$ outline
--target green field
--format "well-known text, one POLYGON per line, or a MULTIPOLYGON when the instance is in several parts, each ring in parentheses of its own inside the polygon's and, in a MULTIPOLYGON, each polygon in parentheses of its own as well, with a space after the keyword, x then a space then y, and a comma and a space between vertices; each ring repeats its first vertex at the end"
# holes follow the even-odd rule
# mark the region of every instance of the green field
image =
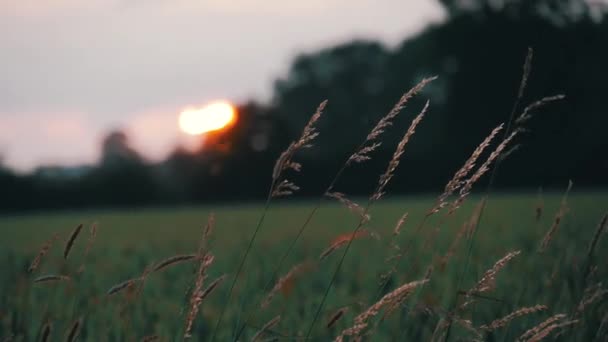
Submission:
MULTIPOLYGON (((560 206, 561 194, 544 194, 540 200, 535 194, 491 195, 476 232, 466 278, 458 283, 468 258, 468 240, 462 240, 446 263, 441 262, 464 222, 470 218, 479 199, 474 197, 453 215, 437 214, 428 221, 418 234, 414 234, 425 213, 435 203, 432 197, 382 200, 371 209, 371 221, 363 227, 374 234, 355 239, 311 335, 314 340, 331 340, 353 324, 354 317, 369 307, 383 294, 407 282, 423 279, 430 265, 435 265, 429 282, 415 292, 389 315, 380 314, 371 321, 364 337, 371 340, 429 340, 439 321, 453 316, 445 314, 454 307, 457 292, 469 290, 489 268, 509 251, 522 250, 498 275, 495 289, 486 292, 458 314, 459 320, 470 320, 476 329, 521 307, 543 304, 546 310, 516 318, 506 327, 482 333, 482 340, 513 341, 524 332, 554 314, 563 313, 576 322, 554 331, 551 336, 566 340, 591 340, 605 338, 608 328, 600 326, 608 310, 608 302, 598 289, 598 296, 582 310, 576 310, 586 288, 607 279, 608 239, 600 240, 590 258, 588 250, 599 222, 608 208, 608 193, 573 193, 568 197, 568 209, 545 253, 538 253, 539 244, 550 227, 560 206), (385 259, 396 253, 389 245, 395 223, 406 212, 410 214, 397 240, 402 249, 409 246, 384 290, 379 291, 380 275, 390 269, 385 259), (326 326, 333 313, 347 305, 349 310, 330 328, 326 326), (585 278, 588 264, 593 272, 585 278), (536 219, 538 207, 543 213, 536 219)), ((144 336, 157 335, 161 341, 182 340, 190 291, 194 283, 197 261, 180 263, 148 275, 140 293, 129 289, 110 296, 106 294, 111 287, 125 280, 140 276, 146 267, 171 256, 196 252, 208 214, 215 213, 217 222, 208 246, 216 259, 209 269, 206 284, 225 274, 226 278, 203 302, 194 327, 194 340, 208 340, 212 334, 240 260, 263 208, 259 206, 235 204, 215 207, 33 214, 0 218, 1 237, 0 242, 0 339, 11 336, 17 341, 39 340, 46 322, 52 323, 51 340, 65 340, 74 321, 83 318, 78 340, 94 341, 141 340, 144 336), (59 238, 33 274, 26 271, 41 247, 56 232, 59 238), (70 233, 80 223, 86 224, 66 262, 62 254, 70 233), (98 223, 98 232, 89 254, 84 256, 91 223, 98 223), (34 283, 34 279, 47 274, 69 276, 70 280, 34 283)), ((266 322, 281 314, 281 321, 264 334, 264 339, 294 340, 305 336, 344 247, 319 262, 319 255, 341 234, 352 232, 359 218, 338 203, 325 201, 278 274, 285 275, 293 265, 308 261, 307 267, 262 310, 259 303, 266 294, 264 290, 280 259, 315 203, 297 202, 272 205, 237 284, 216 337, 218 341, 231 340, 244 324, 240 340, 249 340, 266 322)), ((470 340, 476 336, 457 322, 450 328, 450 340, 470 340)))

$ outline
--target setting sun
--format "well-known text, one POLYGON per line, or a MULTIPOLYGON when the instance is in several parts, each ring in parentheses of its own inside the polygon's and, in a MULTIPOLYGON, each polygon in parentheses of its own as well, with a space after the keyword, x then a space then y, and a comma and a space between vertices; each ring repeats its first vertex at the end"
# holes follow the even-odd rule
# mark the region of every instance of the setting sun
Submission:
POLYGON ((197 135, 222 129, 233 123, 236 118, 236 111, 233 105, 225 101, 217 101, 209 104, 201 108, 190 108, 181 112, 179 118, 179 126, 182 131, 188 134, 197 135))

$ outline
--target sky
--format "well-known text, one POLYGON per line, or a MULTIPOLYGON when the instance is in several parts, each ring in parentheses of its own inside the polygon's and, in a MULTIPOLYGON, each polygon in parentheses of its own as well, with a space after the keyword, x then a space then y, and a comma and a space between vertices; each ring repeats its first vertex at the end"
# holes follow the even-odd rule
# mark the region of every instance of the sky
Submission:
POLYGON ((354 39, 377 39, 391 46, 423 29, 431 23, 441 21, 445 15, 435 0, 318 0, 296 1, 274 0, 47 0, 0 0, 0 151, 3 163, 22 172, 28 172, 41 165, 75 165, 95 163, 100 157, 100 141, 109 130, 122 129, 128 134, 132 146, 150 160, 161 160, 178 144, 188 144, 191 140, 178 130, 178 115, 182 109, 222 98, 237 103, 252 99, 264 102, 270 98, 273 81, 285 74, 295 55, 354 39))

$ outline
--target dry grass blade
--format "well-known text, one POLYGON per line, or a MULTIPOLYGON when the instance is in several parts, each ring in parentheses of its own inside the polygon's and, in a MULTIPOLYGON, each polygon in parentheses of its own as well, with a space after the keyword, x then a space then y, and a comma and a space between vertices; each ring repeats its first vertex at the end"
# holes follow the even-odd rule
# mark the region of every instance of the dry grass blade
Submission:
POLYGON ((568 211, 567 200, 568 195, 573 185, 572 181, 570 181, 565 193, 564 194, 561 202, 560 207, 554 218, 552 225, 545 235, 540 245, 539 251, 544 252, 548 246, 560 225, 563 218, 568 211))
POLYGON ((66 259, 67 259, 71 250, 76 239, 80 233, 83 227, 83 224, 81 223, 73 230, 68 239, 65 246, 63 254, 65 260, 66 259))
POLYGON ((33 272, 38 268, 41 263, 44 256, 48 253, 51 248, 53 244, 58 238, 58 234, 56 232, 50 239, 46 241, 39 251, 38 253, 30 265, 28 272, 32 273, 33 272))
POLYGON ((543 330, 550 325, 556 322, 565 318, 567 316, 564 314, 557 314, 555 315, 550 317, 544 321, 533 327, 528 330, 517 339, 521 341, 528 339, 528 338, 537 334, 541 331, 543 330))
POLYGON ((251 341, 254 342, 260 340, 260 339, 267 331, 275 326, 280 322, 281 317, 282 316, 278 315, 265 324, 252 338, 251 341))
POLYGON ((535 208, 535 222, 539 222, 542 216, 543 211, 544 207, 544 203, 543 196, 542 187, 538 189, 537 202, 535 208))
POLYGON ((98 224, 94 223, 91 225, 89 238, 83 255, 82 262, 82 263, 78 271, 80 273, 84 272, 84 265, 86 257, 88 256, 96 239, 97 233, 97 225, 98 224))
POLYGON ((491 290, 495 287, 496 276, 501 269, 504 268, 509 261, 517 256, 522 252, 516 251, 514 252, 509 252, 502 258, 495 263, 492 268, 486 271, 482 277, 478 282, 472 289, 467 292, 468 295, 473 294, 484 292, 491 290))
MULTIPOLYGON (((202 258, 198 269, 194 287, 189 302, 190 306, 186 321, 186 326, 184 336, 184 338, 191 338, 191 332, 195 319, 198 314, 199 309, 204 297, 203 285, 206 278, 206 271, 214 261, 214 256, 211 254, 207 254, 202 258)), ((214 285, 214 289, 219 283, 219 279, 223 280, 223 276, 216 280, 217 284, 214 285)), ((212 287, 205 295, 205 298, 213 289, 212 287)))
POLYGON ((80 318, 74 322, 68 332, 66 340, 67 342, 71 342, 76 341, 80 333, 80 331, 82 324, 82 318, 80 318))
POLYGON ((460 169, 456 172, 452 178, 446 185, 442 194, 438 198, 434 207, 429 210, 427 217, 439 211, 447 205, 449 198, 465 184, 464 180, 476 166, 477 161, 487 147, 489 147, 495 137, 503 128, 504 124, 501 124, 493 129, 489 136, 486 137, 482 143, 478 146, 460 169))
POLYGON ((50 321, 46 323, 45 324, 42 329, 41 333, 41 337, 40 341, 42 342, 46 342, 50 340, 50 338, 52 331, 52 324, 50 321))
POLYGON ((141 342, 150 342, 159 340, 161 338, 157 335, 147 335, 149 336, 144 336, 141 340, 141 342))
POLYGON ((340 192, 328 192, 325 196, 336 199, 341 203, 346 206, 349 210, 359 217, 364 223, 370 220, 370 216, 363 207, 347 198, 345 194, 340 192))
POLYGON ((525 61, 523 67, 522 80, 521 78, 520 86, 518 92, 517 102, 519 102, 523 96, 532 68, 533 53, 533 49, 532 48, 528 48, 528 50, 525 61))
POLYGON ((384 308, 392 306, 396 303, 401 302, 416 288, 428 282, 428 278, 423 280, 415 281, 403 285, 382 297, 379 301, 372 305, 367 310, 355 317, 354 324, 351 328, 345 329, 340 335, 336 337, 335 341, 340 342, 344 340, 344 337, 349 336, 358 337, 363 330, 368 326, 370 319, 374 317, 384 308))
POLYGON ((402 110, 410 99, 417 94, 429 83, 438 78, 436 77, 425 78, 415 86, 405 93, 402 96, 388 114, 379 120, 375 127, 371 131, 366 138, 365 142, 361 146, 354 154, 350 156, 346 163, 348 165, 354 162, 360 163, 371 159, 370 154, 382 144, 376 141, 381 134, 384 133, 385 129, 392 125, 393 120, 402 110))
POLYGON ((58 281, 66 281, 70 280, 70 276, 60 275, 45 275, 38 277, 32 282, 36 283, 40 283, 58 281))
POLYGON ((326 325, 328 329, 332 328, 344 315, 348 310, 348 307, 343 307, 339 309, 334 313, 333 313, 328 321, 327 325, 326 325))
POLYGON ((597 285, 589 287, 585 290, 585 294, 579 303, 576 310, 576 315, 581 315, 585 311, 586 307, 592 304, 597 301, 605 295, 608 294, 608 290, 602 288, 601 283, 597 284, 597 285), (595 291, 592 290, 595 289, 595 291))
POLYGON ((300 189, 298 186, 287 180, 279 181, 283 172, 290 169, 299 172, 301 169, 301 164, 292 161, 294 154, 301 149, 311 147, 313 141, 319 134, 316 130, 315 124, 320 118, 327 104, 327 100, 324 100, 318 107, 303 130, 302 134, 298 140, 291 143, 285 151, 280 155, 275 164, 272 175, 273 184, 271 188, 271 197, 276 197, 289 195, 300 189))
POLYGON ((226 277, 226 275, 222 275, 215 280, 203 291, 202 292, 200 296, 200 299, 203 300, 217 288, 217 287, 226 277))
POLYGON ((330 255, 335 251, 350 241, 363 237, 368 236, 369 232, 365 230, 359 230, 355 232, 343 234, 334 239, 334 240, 327 249, 322 252, 319 258, 321 261, 330 255))
POLYGON ((454 201, 450 209, 450 213, 451 213, 458 209, 465 199, 470 193, 474 184, 488 171, 489 171, 491 166, 503 152, 516 135, 517 135, 518 131, 513 131, 507 138, 502 141, 486 160, 475 172, 468 180, 466 180, 460 189, 459 193, 459 197, 454 201))
POLYGON ((112 287, 107 291, 107 295, 112 295, 117 293, 129 287, 133 287, 136 282, 141 281, 141 278, 133 278, 120 283, 115 285, 112 287))
POLYGON ((515 125, 521 125, 525 123, 532 118, 531 113, 535 110, 540 108, 552 102, 563 100, 565 97, 565 95, 561 94, 557 95, 545 97, 539 100, 534 102, 526 107, 522 113, 515 121, 515 125))
POLYGON ((495 320, 488 325, 484 325, 480 326, 480 330, 492 331, 505 326, 511 321, 516 318, 527 315, 533 313, 546 310, 548 306, 542 305, 537 305, 532 307, 526 307, 518 309, 515 311, 502 318, 495 320))
POLYGON ((195 254, 188 254, 186 255, 177 255, 166 259, 158 263, 152 270, 152 272, 156 272, 173 265, 194 259, 199 255, 195 254))
POLYGON ((397 236, 400 234, 401 230, 409 215, 409 213, 404 213, 397 222, 393 230, 393 236, 397 236))
POLYGON ((557 323, 552 324, 546 327, 528 339, 527 342, 537 342, 542 340, 547 337, 550 333, 557 329, 578 323, 578 320, 570 320, 572 321, 568 321, 557 324, 557 323))
POLYGON ((209 238, 213 232, 215 225, 215 215, 216 214, 212 213, 208 216, 207 222, 204 229, 199 248, 199 256, 200 256, 204 255, 204 251, 209 238))
POLYGON ((304 262, 294 266, 289 272, 278 280, 275 285, 262 302, 261 304, 261 308, 266 308, 270 303, 276 294, 280 291, 290 291, 290 288, 294 285, 296 277, 306 270, 309 266, 309 262, 304 262))
POLYGON ((588 260, 592 257, 597 244, 599 241, 601 237, 606 230, 606 228, 608 225, 608 213, 606 213, 603 217, 596 230, 594 234, 594 236, 589 246, 588 251, 588 260))
POLYGON ((458 231, 452 242, 445 255, 441 258, 439 263, 441 270, 444 270, 449 260, 455 253, 463 237, 471 237, 478 222, 486 202, 485 196, 476 206, 472 213, 470 218, 463 223, 461 227, 458 231))
POLYGON ((386 171, 380 177, 377 188, 373 195, 370 197, 371 201, 375 201, 380 199, 383 196, 385 188, 394 175, 394 173, 399 164, 401 156, 405 152, 405 148, 415 131, 418 125, 424 117, 428 109, 430 102, 428 99, 422 110, 416 118, 415 117, 408 129, 399 143, 388 166, 386 171))

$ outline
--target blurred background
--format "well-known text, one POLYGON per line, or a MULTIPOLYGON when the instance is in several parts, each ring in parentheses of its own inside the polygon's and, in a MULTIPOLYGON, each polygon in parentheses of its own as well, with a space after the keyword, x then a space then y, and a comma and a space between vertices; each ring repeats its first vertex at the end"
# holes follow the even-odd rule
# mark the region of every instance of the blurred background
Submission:
POLYGON ((304 164, 297 178, 301 196, 318 196, 348 156, 403 93, 426 76, 440 76, 408 105, 373 160, 343 176, 340 187, 353 195, 368 194, 393 153, 394 144, 427 98, 431 100, 430 112, 410 144, 396 178, 388 190, 392 194, 438 193, 491 129, 508 118, 515 99, 528 46, 534 48, 534 63, 524 102, 529 103, 548 95, 565 94, 566 100, 548 106, 535 116, 522 144, 502 167, 495 184, 503 190, 564 187, 571 178, 578 188, 596 189, 608 185, 608 123, 605 82, 608 75, 608 3, 604 1, 564 0, 391 0, 376 2, 359 0, 263 1, 60 0, 48 1, 0 1, 0 186, 0 210, 5 212, 92 207, 122 207, 258 200, 265 198, 276 158, 297 136, 321 100, 330 100, 319 126, 320 135, 314 147, 296 158, 304 164))

